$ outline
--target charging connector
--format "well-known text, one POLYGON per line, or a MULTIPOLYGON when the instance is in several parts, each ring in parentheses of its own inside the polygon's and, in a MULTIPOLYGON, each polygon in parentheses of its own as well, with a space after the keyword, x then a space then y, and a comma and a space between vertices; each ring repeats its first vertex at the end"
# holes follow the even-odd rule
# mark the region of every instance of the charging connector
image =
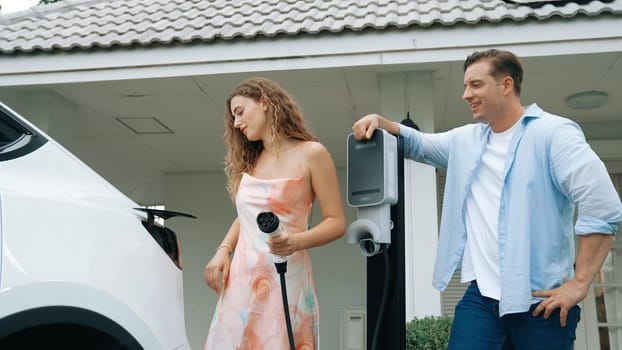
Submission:
MULTIPOLYGON (((283 256, 273 255, 276 270, 280 277, 282 298, 284 310, 289 343, 291 350, 295 350, 295 346, 289 310, 289 305, 287 296, 286 281, 285 274, 287 270, 287 259, 283 256)), ((265 233, 271 236, 277 236, 281 234, 280 220, 273 212, 260 212, 257 217, 257 223, 260 230, 265 233)))

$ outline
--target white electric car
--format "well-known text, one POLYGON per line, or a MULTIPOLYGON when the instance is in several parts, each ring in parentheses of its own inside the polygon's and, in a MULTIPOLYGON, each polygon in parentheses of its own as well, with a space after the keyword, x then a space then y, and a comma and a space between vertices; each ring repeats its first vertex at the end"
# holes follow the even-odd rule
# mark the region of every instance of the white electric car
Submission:
POLYGON ((30 123, 0 102, 0 349, 144 349, 148 350, 171 349, 189 349, 184 319, 181 258, 178 241, 173 231, 155 222, 153 217, 192 216, 187 214, 141 208, 68 151, 30 123))

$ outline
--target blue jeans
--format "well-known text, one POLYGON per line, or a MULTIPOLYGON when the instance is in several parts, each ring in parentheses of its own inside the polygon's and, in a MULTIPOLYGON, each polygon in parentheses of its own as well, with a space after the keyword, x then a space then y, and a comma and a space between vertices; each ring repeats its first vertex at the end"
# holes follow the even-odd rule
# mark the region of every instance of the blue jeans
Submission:
POLYGON ((552 313, 548 320, 543 319, 544 311, 537 317, 533 317, 532 313, 538 304, 533 304, 528 312, 509 314, 499 317, 499 304, 497 300, 482 296, 475 281, 473 281, 466 291, 461 301, 457 304, 449 342, 448 350, 572 350, 575 337, 575 331, 580 318, 580 307, 576 306, 568 311, 566 327, 560 327, 559 308, 552 313))

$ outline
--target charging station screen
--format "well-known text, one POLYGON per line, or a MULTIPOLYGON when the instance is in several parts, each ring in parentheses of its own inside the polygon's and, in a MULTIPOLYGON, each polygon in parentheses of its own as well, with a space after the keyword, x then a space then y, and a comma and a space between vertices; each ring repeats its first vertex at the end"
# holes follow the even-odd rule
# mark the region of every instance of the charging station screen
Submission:
POLYGON ((374 205, 380 203, 384 200, 383 186, 384 182, 383 155, 384 147, 383 142, 382 131, 376 130, 370 140, 356 140, 352 134, 348 138, 348 156, 347 163, 348 191, 348 203, 353 206, 359 206, 374 205))

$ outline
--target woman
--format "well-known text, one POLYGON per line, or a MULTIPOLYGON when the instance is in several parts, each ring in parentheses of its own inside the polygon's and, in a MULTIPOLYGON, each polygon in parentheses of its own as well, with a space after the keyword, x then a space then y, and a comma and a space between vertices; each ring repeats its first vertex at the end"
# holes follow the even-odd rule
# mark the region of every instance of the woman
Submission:
POLYGON ((220 295, 205 346, 205 350, 252 349, 290 349, 279 280, 271 255, 287 256, 286 286, 294 340, 297 350, 310 350, 319 348, 319 313, 308 249, 326 244, 341 237, 345 229, 345 220, 335 166, 328 152, 306 128, 299 108, 289 95, 275 82, 262 78, 254 78, 244 82, 235 89, 226 101, 224 138, 228 149, 225 169, 228 179, 228 191, 236 206, 238 215, 205 270, 207 285, 220 295), (256 221, 257 213, 271 211, 279 217, 283 233, 277 237, 269 237, 258 229, 256 221), (308 229, 308 221, 315 198, 321 207, 322 220, 317 226, 308 229), (235 247, 235 254, 230 263, 230 256, 235 247))

